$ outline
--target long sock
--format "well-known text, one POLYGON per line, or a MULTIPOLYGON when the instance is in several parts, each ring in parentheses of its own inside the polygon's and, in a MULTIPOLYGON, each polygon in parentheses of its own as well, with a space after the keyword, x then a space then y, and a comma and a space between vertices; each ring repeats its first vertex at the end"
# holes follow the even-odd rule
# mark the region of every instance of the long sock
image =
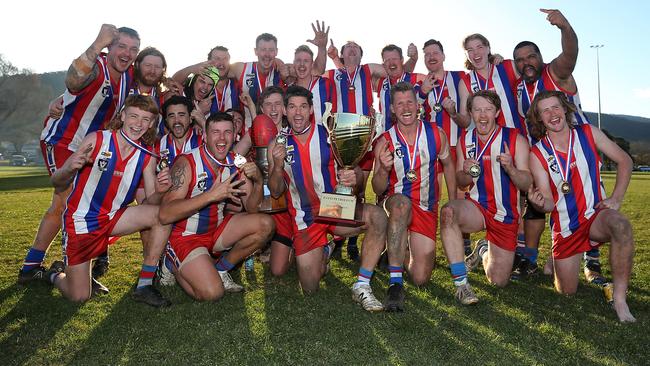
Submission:
POLYGON ((369 270, 360 267, 356 283, 357 284, 361 283, 368 284, 370 283, 370 280, 373 274, 373 270, 369 270))
POLYGON ((215 265, 215 267, 219 272, 230 271, 233 267, 234 269, 234 264, 230 263, 226 258, 226 256, 222 256, 219 260, 215 265))
POLYGON ((462 262, 451 263, 450 268, 453 282, 455 286, 461 286, 467 283, 467 271, 466 266, 464 261, 462 262))
POLYGON ((522 234, 518 234, 517 239, 517 243, 515 253, 520 255, 523 256, 525 255, 526 244, 525 241, 525 236, 522 232, 522 234))
POLYGON ((26 256, 21 269, 22 272, 25 273, 35 268, 42 266, 42 264, 46 254, 46 252, 32 248, 30 248, 26 256))
POLYGON ((593 260, 595 261, 599 261, 600 256, 600 252, 599 248, 593 248, 588 251, 584 253, 584 259, 585 261, 589 261, 593 260))
POLYGON ((147 265, 143 264, 139 277, 138 283, 136 287, 137 288, 141 288, 146 286, 153 285, 153 280, 157 266, 147 265))
POLYGON ((403 285, 403 271, 402 266, 388 266, 388 268, 390 275, 389 285, 395 284, 398 284, 403 285))
POLYGON ((481 248, 480 248, 478 253, 480 258, 483 259, 485 254, 488 250, 489 249, 489 245, 485 245, 481 248))
POLYGON ((538 249, 534 248, 530 248, 526 247, 523 254, 526 259, 531 263, 535 263, 537 262, 538 254, 538 249))
POLYGON ((355 236, 348 238, 348 240, 347 245, 350 246, 356 247, 357 245, 357 241, 358 237, 356 236, 355 236))
POLYGON ((109 260, 109 256, 108 249, 107 250, 97 256, 97 259, 101 260, 105 260, 107 261, 109 260))
POLYGON ((469 252, 470 254, 472 250, 471 247, 471 239, 469 238, 465 238, 463 239, 463 243, 465 254, 465 255, 469 255, 469 252))

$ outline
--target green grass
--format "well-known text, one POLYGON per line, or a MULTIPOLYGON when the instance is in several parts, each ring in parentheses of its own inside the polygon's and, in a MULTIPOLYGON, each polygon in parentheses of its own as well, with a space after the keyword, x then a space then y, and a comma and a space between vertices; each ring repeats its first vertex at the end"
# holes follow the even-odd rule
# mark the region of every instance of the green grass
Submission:
MULTIPOLYGON (((51 190, 43 168, 8 168, 0 168, 0 344, 0 365, 29 364, 171 364, 499 364, 648 364, 650 284, 649 221, 650 175, 634 175, 622 210, 633 222, 637 248, 628 301, 638 323, 629 325, 618 324, 614 311, 604 302, 600 288, 582 283, 576 296, 566 297, 555 293, 549 278, 542 275, 498 289, 488 284, 480 272, 470 274, 470 280, 481 300, 475 307, 458 306, 452 296, 453 286, 440 249, 431 283, 420 288, 407 284, 406 312, 399 314, 368 314, 352 302, 349 288, 359 268, 345 258, 333 261, 332 270, 322 282, 321 291, 310 297, 301 295, 293 268, 285 277, 275 278, 258 262, 253 273, 235 271, 233 276, 248 288, 244 294, 230 294, 217 303, 196 303, 176 287, 162 289, 174 304, 171 308, 157 310, 135 302, 128 297, 141 265, 141 247, 136 235, 123 238, 111 248, 111 272, 102 280, 111 290, 110 294, 77 306, 43 283, 27 287, 16 285, 15 277, 43 212, 49 205, 51 190)), ((380 299, 384 298, 388 280, 387 274, 379 271, 373 280, 373 288, 380 299)), ((49 251, 47 263, 60 256, 60 243, 58 239, 49 251)), ((546 231, 540 262, 548 255, 549 236, 546 231)), ((607 188, 613 187, 613 175, 605 175, 607 188)), ((605 274, 609 275, 606 254, 603 250, 605 274)))

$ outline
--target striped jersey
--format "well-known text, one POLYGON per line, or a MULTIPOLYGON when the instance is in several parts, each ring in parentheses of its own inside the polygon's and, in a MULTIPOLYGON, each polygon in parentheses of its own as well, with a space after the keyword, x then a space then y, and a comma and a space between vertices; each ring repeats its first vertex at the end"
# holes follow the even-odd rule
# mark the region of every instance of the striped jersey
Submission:
POLYGON ((417 74, 404 72, 401 77, 396 80, 391 80, 388 77, 378 80, 377 87, 377 94, 379 101, 379 110, 384 116, 384 128, 387 132, 393 125, 391 110, 390 90, 392 86, 401 81, 405 81, 415 86, 417 83, 417 74))
POLYGON ((457 113, 459 112, 460 98, 459 89, 459 85, 465 74, 463 71, 447 71, 444 80, 438 80, 439 86, 432 89, 429 93, 425 95, 421 92, 418 93, 418 102, 421 103, 424 109, 424 115, 423 120, 434 122, 444 131, 448 138, 450 146, 455 147, 462 131, 458 126, 456 122, 452 119, 447 111, 443 109, 439 112, 434 111, 434 107, 437 103, 441 104, 444 99, 448 97, 455 103, 457 113))
POLYGON ((186 136, 184 144, 178 150, 171 133, 167 134, 160 139, 156 145, 155 151, 159 156, 167 158, 170 165, 174 162, 175 158, 181 154, 201 146, 203 142, 203 135, 197 133, 194 128, 190 127, 186 136))
POLYGON ((370 113, 370 109, 373 105, 372 84, 372 74, 368 65, 361 65, 349 72, 344 69, 336 69, 328 71, 328 78, 334 82, 335 89, 332 112, 354 113, 368 116, 370 113))

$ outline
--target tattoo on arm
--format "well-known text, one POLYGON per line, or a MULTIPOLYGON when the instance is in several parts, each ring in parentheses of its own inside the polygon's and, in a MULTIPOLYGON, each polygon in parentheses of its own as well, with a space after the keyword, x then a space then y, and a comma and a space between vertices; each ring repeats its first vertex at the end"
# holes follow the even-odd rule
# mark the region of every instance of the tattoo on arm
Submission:
POLYGON ((90 84, 94 80, 98 77, 99 71, 97 65, 93 65, 91 71, 87 74, 85 74, 81 71, 76 68, 74 63, 72 63, 69 68, 67 72, 65 83, 67 88, 74 92, 81 90, 90 84))
POLYGON ((175 191, 179 189, 185 182, 185 173, 184 164, 178 164, 173 167, 171 175, 172 181, 172 186, 170 190, 171 191, 175 191))

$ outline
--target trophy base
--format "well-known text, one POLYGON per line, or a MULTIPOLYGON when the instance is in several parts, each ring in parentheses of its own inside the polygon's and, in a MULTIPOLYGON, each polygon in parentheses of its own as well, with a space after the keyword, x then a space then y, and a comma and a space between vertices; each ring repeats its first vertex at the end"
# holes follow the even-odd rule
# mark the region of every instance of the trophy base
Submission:
POLYGON ((284 194, 276 199, 269 195, 265 195, 260 203, 258 207, 258 212, 270 214, 275 213, 283 212, 287 210, 286 196, 284 194))
POLYGON ((361 210, 362 205, 357 207, 357 199, 355 195, 350 195, 331 193, 323 193, 320 200, 320 208, 318 216, 314 219, 318 222, 328 223, 345 226, 356 227, 364 225, 364 222, 360 221, 362 213, 361 210))

